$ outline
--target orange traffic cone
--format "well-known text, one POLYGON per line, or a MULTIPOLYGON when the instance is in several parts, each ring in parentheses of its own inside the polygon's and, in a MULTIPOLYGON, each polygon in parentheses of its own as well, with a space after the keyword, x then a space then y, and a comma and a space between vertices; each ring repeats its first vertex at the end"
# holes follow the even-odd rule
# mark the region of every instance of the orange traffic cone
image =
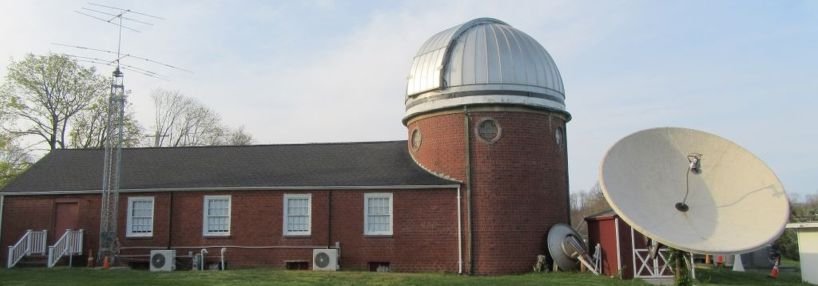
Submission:
POLYGON ((105 269, 109 269, 110 267, 109 259, 106 255, 103 260, 103 264, 102 268, 105 269))
POLYGON ((778 261, 777 259, 769 275, 769 277, 775 279, 778 277, 779 273, 778 261))

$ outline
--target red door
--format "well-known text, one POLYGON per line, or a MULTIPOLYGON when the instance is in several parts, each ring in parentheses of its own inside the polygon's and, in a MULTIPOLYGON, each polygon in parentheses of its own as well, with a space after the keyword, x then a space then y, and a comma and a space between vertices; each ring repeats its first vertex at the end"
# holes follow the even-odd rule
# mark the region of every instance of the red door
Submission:
POLYGON ((58 239, 65 233, 66 229, 78 229, 79 213, 79 208, 77 202, 57 202, 56 205, 55 222, 54 236, 49 235, 52 239, 52 243, 58 239))

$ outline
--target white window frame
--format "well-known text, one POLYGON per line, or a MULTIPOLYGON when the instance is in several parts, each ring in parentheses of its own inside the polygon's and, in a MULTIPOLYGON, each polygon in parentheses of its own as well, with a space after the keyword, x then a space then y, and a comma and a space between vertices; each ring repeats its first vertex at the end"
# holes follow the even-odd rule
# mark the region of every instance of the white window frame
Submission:
POLYGON ((153 196, 141 196, 139 197, 128 197, 127 220, 126 227, 127 231, 126 233, 126 237, 152 237, 154 232, 155 205, 153 196), (133 206, 135 202, 143 202, 145 201, 150 201, 151 210, 150 217, 150 232, 133 232, 133 206))
POLYGON ((203 212, 202 228, 203 236, 229 236, 231 231, 232 209, 232 200, 230 195, 210 195, 204 196, 203 203, 203 212), (212 200, 224 200, 225 198, 227 201, 227 232, 214 232, 209 229, 208 220, 208 202, 212 200))
POLYGON ((283 202, 283 232, 284 236, 307 236, 311 235, 311 229, 312 209, 311 205, 312 201, 311 198, 311 194, 285 194, 283 202), (307 199, 307 231, 288 231, 288 220, 289 212, 288 214, 289 200, 292 199, 307 199))
POLYGON ((370 235, 374 236, 385 235, 393 235, 394 223, 394 207, 393 209, 394 202, 392 193, 366 193, 364 196, 364 227, 364 235, 370 235), (371 231, 368 229, 369 223, 369 198, 389 198, 389 229, 386 231, 371 231))

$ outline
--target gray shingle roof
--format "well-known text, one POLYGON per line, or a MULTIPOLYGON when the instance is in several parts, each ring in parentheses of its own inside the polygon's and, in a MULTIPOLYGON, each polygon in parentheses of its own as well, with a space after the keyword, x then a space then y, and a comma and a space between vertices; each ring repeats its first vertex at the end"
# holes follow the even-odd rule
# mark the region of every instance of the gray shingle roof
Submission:
MULTIPOLYGON (((371 186, 390 186, 407 185, 418 186, 451 185, 456 183, 435 176, 417 166, 409 156, 405 141, 384 142, 335 143, 275 145, 232 146, 161 148, 136 148, 123 150, 122 181, 120 189, 176 189, 250 187, 371 186)), ((54 150, 4 188, 1 192, 65 192, 97 190, 101 189, 103 150, 54 150)))

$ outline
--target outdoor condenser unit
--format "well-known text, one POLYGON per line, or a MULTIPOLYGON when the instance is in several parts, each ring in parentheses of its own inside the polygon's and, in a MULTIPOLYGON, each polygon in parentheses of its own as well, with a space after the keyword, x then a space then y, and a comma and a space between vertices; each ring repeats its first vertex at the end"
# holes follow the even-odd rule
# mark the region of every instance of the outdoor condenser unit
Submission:
POLYGON ((313 265, 312 269, 315 271, 338 271, 338 249, 313 249, 313 265))
POLYGON ((150 271, 171 271, 175 270, 175 264, 176 250, 152 250, 150 256, 150 271))

